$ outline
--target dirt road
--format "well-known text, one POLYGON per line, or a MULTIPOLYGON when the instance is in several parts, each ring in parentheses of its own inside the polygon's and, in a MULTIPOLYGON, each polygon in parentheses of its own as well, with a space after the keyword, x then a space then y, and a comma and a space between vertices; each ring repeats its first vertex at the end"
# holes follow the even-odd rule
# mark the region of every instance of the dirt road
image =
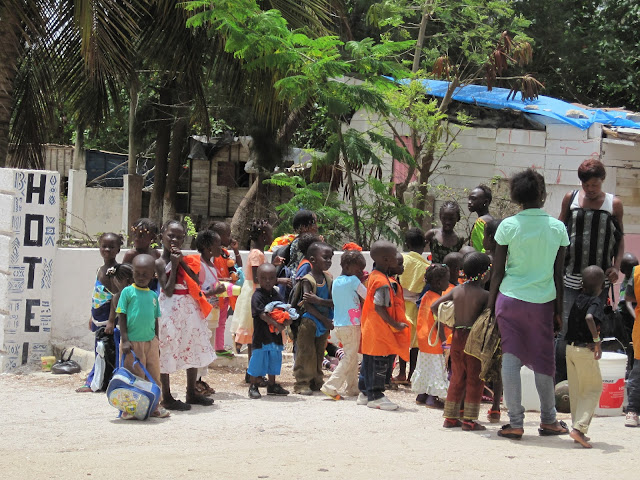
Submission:
MULTIPOLYGON (((417 406, 414 402, 415 395, 406 389, 388 393, 401 407, 397 412, 383 412, 356 405, 354 398, 336 402, 320 394, 308 398, 295 395, 248 400, 242 374, 239 370, 211 369, 210 382, 217 390, 214 407, 194 407, 190 412, 173 414, 169 419, 153 419, 146 422, 117 420, 115 410, 108 405, 104 394, 78 394, 73 391, 81 382, 80 376, 62 377, 38 372, 21 375, 0 375, 0 477, 6 479, 184 479, 214 478, 227 479, 365 479, 380 478, 403 479, 426 478, 485 479, 639 479, 640 429, 624 428, 624 417, 594 419, 590 432, 594 446, 593 450, 583 450, 567 437, 538 437, 537 432, 539 416, 527 413, 524 438, 520 441, 501 440, 496 434, 499 426, 489 424, 486 432, 467 432, 442 429, 441 412, 417 406)), ((183 399, 184 379, 182 375, 174 379, 174 392, 183 399)), ((283 375, 284 386, 291 386, 291 375, 283 375)), ((480 420, 487 417, 485 407, 480 420)), ((508 419, 503 411, 503 424, 508 419)))

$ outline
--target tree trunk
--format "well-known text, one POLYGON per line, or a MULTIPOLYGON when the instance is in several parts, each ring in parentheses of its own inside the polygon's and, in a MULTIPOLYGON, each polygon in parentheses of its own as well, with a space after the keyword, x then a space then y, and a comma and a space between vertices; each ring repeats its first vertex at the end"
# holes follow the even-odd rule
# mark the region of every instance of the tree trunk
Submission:
POLYGON ((175 218, 178 182, 183 161, 183 154, 188 132, 188 107, 176 107, 176 118, 173 128, 167 178, 163 202, 163 222, 175 218))
POLYGON ((19 23, 16 14, 12 9, 6 6, 0 9, 0 49, 0 167, 5 167, 7 164, 10 122, 13 110, 14 103, 13 92, 13 84, 17 70, 20 47, 19 39, 20 35, 19 23))
POLYGON ((157 116, 157 127, 155 157, 154 184, 150 201, 149 216, 158 226, 162 223, 163 215, 162 213, 165 188, 170 141, 172 117, 170 111, 170 106, 172 102, 172 90, 167 86, 162 86, 159 92, 159 104, 156 108, 157 116))
POLYGON ((136 123, 135 123, 138 100, 138 81, 137 74, 133 73, 130 85, 130 102, 128 132, 128 174, 137 174, 137 155, 135 137, 135 133, 136 123))
POLYGON ((242 249, 246 248, 249 240, 249 232, 247 228, 250 222, 253 211, 252 204, 256 201, 256 197, 258 192, 259 177, 256 178, 236 209, 231 222, 231 230, 232 238, 236 239, 242 249))
POLYGON ((351 168, 349 162, 349 160, 344 147, 344 142, 342 132, 340 128, 340 122, 336 122, 338 125, 338 135, 344 162, 348 189, 349 187, 352 213, 354 221, 354 231, 357 245, 362 245, 362 238, 359 221, 359 215, 357 209, 357 203, 355 195, 354 185, 351 168))
POLYGON ((425 38, 426 27, 430 17, 430 13, 427 8, 432 5, 430 1, 424 6, 417 40, 414 53, 414 57, 413 61, 412 72, 414 73, 418 72, 420 65, 420 61, 425 38))
POLYGON ((72 168, 75 170, 85 170, 86 168, 85 156, 84 147, 84 124, 80 121, 76 126, 76 138, 74 146, 73 159, 72 168))

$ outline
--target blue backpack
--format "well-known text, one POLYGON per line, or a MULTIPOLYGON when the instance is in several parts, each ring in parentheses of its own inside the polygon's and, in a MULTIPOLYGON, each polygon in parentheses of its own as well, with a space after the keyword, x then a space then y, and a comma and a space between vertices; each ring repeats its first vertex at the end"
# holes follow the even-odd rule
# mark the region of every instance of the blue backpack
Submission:
POLYGON ((120 411, 119 418, 123 411, 131 415, 140 420, 146 420, 157 407, 161 397, 161 390, 144 366, 139 361, 132 350, 131 353, 134 358, 134 367, 137 363, 145 374, 148 380, 138 377, 124 367, 124 355, 120 359, 120 366, 114 372, 107 389, 107 397, 110 404, 120 411))

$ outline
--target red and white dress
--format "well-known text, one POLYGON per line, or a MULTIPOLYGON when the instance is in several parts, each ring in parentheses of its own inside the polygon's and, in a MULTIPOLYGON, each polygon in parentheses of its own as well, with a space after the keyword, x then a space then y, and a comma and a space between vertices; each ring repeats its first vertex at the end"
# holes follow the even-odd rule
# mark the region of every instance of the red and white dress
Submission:
MULTIPOLYGON (((169 297, 162 291, 159 296, 159 302, 161 313, 159 325, 160 367, 161 373, 169 374, 181 369, 207 367, 216 357, 215 352, 210 342, 211 332, 205 319, 196 301, 189 293, 183 269, 179 268, 176 277, 176 282, 173 295, 169 297)), ((168 276, 171 271, 171 264, 167 264, 166 270, 168 276)))

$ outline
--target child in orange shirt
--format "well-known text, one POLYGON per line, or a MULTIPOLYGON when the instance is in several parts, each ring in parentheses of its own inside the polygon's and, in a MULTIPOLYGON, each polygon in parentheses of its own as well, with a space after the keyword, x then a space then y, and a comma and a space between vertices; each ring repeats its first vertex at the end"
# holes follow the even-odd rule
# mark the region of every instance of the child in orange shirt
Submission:
POLYGON ((385 396, 385 379, 389 364, 389 355, 399 355, 408 361, 410 337, 410 330, 404 312, 404 301, 399 298, 394 287, 399 285, 395 282, 391 282, 389 278, 392 268, 398 264, 396 247, 388 241, 376 241, 371 248, 371 256, 375 263, 375 268, 368 277, 367 294, 363 307, 361 323, 362 338, 361 347, 363 358, 360 372, 359 385, 360 393, 356 404, 384 410, 394 410, 399 407, 385 396))
MULTIPOLYGON (((416 403, 431 408, 444 409, 444 403, 442 399, 446 398, 449 384, 443 349, 439 341, 433 346, 429 345, 429 333, 435 321, 431 308, 432 303, 438 299, 444 292, 446 293, 454 287, 449 282, 449 268, 443 264, 432 264, 425 273, 425 281, 431 287, 422 298, 417 319, 417 337, 419 350, 416 368, 411 379, 412 390, 417 394, 416 403)), ((433 337, 437 337, 437 332, 433 332, 430 343, 434 343, 433 337)), ((448 327, 446 333, 450 333, 448 327)))

